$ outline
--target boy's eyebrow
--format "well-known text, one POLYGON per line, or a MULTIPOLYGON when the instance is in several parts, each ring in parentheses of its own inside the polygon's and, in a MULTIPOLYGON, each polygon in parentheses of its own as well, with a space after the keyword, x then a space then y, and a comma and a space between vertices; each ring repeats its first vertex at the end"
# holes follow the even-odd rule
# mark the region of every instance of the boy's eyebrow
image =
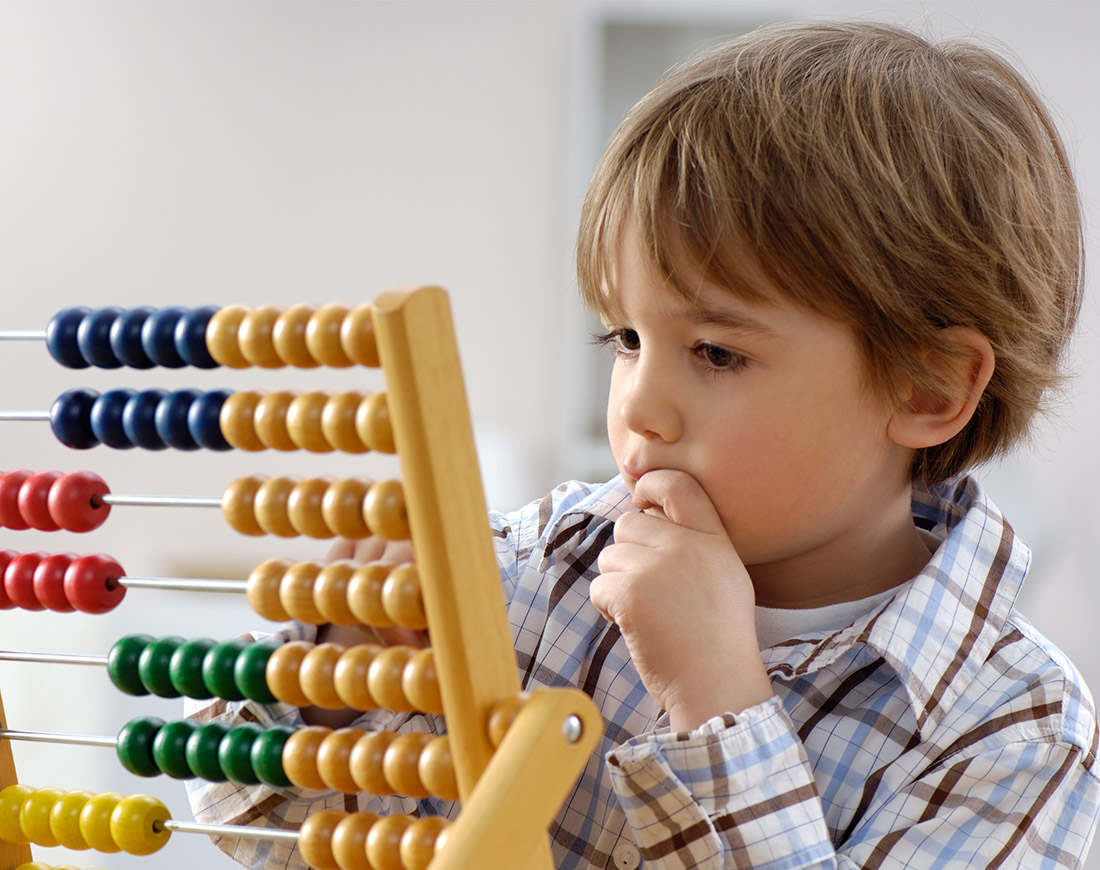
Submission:
POLYGON ((775 330, 763 322, 746 314, 738 312, 718 310, 693 306, 689 309, 688 318, 693 324, 706 325, 765 335, 776 335, 775 330))

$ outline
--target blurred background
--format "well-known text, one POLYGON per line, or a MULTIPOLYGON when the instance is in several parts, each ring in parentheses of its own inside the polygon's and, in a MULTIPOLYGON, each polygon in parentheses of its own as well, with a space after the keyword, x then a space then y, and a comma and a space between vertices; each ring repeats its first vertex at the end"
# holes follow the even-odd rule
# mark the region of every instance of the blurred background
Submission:
MULTIPOLYGON (((576 300, 572 270, 576 220, 586 181, 616 121, 666 68, 699 48, 769 21, 800 17, 872 18, 905 25, 935 37, 966 36, 999 49, 1027 70, 1051 103, 1076 163, 1087 213, 1095 216, 1100 169, 1100 114, 1093 84, 1100 79, 1100 4, 1089 2, 639 2, 6 2, 0 2, 0 329, 42 329, 63 306, 268 305, 366 301, 394 283, 437 283, 450 290, 488 499, 498 509, 518 507, 568 477, 597 479, 614 472, 602 438, 606 361, 587 345, 589 325, 576 300)), ((1090 296, 1071 362, 1077 376, 1030 447, 980 475, 1035 556, 1022 608, 1071 655, 1093 687, 1100 685, 1099 511, 1090 491, 1100 477, 1097 443, 1100 379, 1096 302, 1090 296)), ((243 538, 229 530, 217 510, 116 507, 105 525, 88 535, 0 530, 0 549, 110 553, 137 576, 242 578, 266 557, 320 558, 324 542, 243 538)), ((230 480, 245 474, 390 475, 392 459, 288 453, 72 451, 58 445, 45 422, 0 422, 1 470, 93 469, 115 493, 219 496, 230 480)), ((263 625, 239 596, 131 590, 116 612, 101 616, 0 612, 0 648, 105 655, 117 638, 132 632, 224 639, 263 625)), ((44 409, 67 388, 378 389, 377 374, 363 370, 67 370, 53 362, 40 342, 0 345, 0 409, 44 409)), ((0 685, 11 728, 111 735, 135 715, 181 716, 179 701, 128 698, 112 688, 101 668, 0 662, 0 685)), ((177 818, 190 819, 182 783, 129 776, 108 749, 17 743, 14 748, 21 780, 33 785, 158 794, 177 818)), ((235 867, 200 836, 177 834, 156 857, 147 859, 35 850, 45 860, 120 867, 235 867)), ((1095 255, 1099 239, 1090 220, 1088 245, 1095 255)))

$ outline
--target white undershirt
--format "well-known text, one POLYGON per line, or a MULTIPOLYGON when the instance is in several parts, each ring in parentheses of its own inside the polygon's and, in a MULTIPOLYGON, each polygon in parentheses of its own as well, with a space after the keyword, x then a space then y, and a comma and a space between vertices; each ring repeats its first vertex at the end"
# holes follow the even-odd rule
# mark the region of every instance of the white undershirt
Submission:
POLYGON ((756 606, 755 617, 759 646, 763 650, 782 641, 808 634, 835 631, 848 626, 860 616, 873 610, 894 596, 900 587, 896 587, 866 598, 810 609, 785 609, 756 606))

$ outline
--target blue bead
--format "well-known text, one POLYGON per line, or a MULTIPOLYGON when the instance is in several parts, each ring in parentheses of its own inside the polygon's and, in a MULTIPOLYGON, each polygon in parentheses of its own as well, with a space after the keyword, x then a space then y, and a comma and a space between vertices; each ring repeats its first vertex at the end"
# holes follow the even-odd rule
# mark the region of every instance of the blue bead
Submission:
POLYGON ((65 392, 56 399, 51 408, 50 417, 51 427, 58 440, 66 446, 75 449, 88 449, 97 445, 99 441, 92 431, 90 420, 91 410, 99 395, 97 391, 78 387, 65 392))
POLYGON ((158 403, 154 416, 154 421, 157 433, 165 444, 176 449, 185 450, 197 450, 199 446, 188 427, 188 413, 193 403, 201 394, 200 390, 190 389, 172 391, 158 403))
POLYGON ((91 408, 90 421, 92 431, 99 441, 109 447, 116 449, 128 449, 136 446, 126 435, 122 420, 124 408, 130 399, 136 394, 133 389, 114 389, 101 394, 91 408))
POLYGON ((185 362, 176 349, 174 333, 177 322, 187 311, 185 307, 173 306, 155 310, 146 320, 142 328, 141 338, 143 349, 150 359, 158 365, 171 368, 179 368, 184 366, 185 362))
POLYGON ((174 334, 174 341, 176 349, 181 358, 189 365, 201 368, 214 368, 220 366, 209 353, 206 342, 206 330, 210 320, 220 309, 216 306, 205 306, 189 310, 176 323, 174 334))
POLYGON ((109 337, 113 323, 122 312, 121 308, 113 306, 94 309, 83 318, 77 329, 77 343, 82 356, 93 366, 108 369, 119 368, 122 364, 111 348, 109 337))
POLYGON ((66 367, 76 369, 87 368, 90 364, 83 356, 77 343, 77 332, 80 324, 86 314, 91 313, 88 307, 68 307, 57 313, 50 321, 46 329, 46 343, 49 353, 57 362, 66 367))
POLYGON ((220 423, 220 411, 226 400, 235 391, 228 389, 220 389, 201 394, 191 405, 188 412, 187 423, 192 436, 199 445, 208 449, 223 451, 233 449, 223 435, 220 423))
POLYGON ((155 364, 145 352, 142 346, 142 328, 148 316, 154 312, 154 308, 146 306, 126 310, 115 319, 110 328, 109 341, 111 349, 117 358, 126 366, 137 369, 151 369, 155 364))
POLYGON ((136 393, 127 401, 122 413, 122 423, 125 435, 134 445, 145 449, 156 450, 166 449, 167 445, 159 435, 156 428, 154 419, 156 410, 161 400, 167 395, 167 391, 159 389, 148 389, 136 393))

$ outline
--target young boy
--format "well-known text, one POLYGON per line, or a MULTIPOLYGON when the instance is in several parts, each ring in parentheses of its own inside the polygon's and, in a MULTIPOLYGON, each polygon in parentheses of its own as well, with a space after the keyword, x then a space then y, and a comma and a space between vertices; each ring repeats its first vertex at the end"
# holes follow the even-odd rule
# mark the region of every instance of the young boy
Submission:
MULTIPOLYGON (((1033 91, 1001 59, 969 45, 933 46, 906 31, 865 23, 784 26, 754 32, 673 73, 627 115, 596 173, 583 210, 578 255, 581 290, 604 324, 615 362, 608 406, 608 433, 621 476, 602 486, 567 483, 524 511, 491 517, 524 687, 575 685, 590 693, 604 717, 607 732, 550 832, 559 868, 1077 867, 1089 845, 1100 806, 1096 714, 1079 674, 1013 607, 1030 554, 966 470, 1019 443, 1056 373, 1080 305, 1082 238, 1074 183, 1059 135, 1033 91)), ((192 802, 203 819, 297 825, 307 812, 346 800, 195 783, 192 802)), ((225 840, 220 845, 251 868, 299 866, 285 848, 225 840)), ((362 809, 454 814, 453 805, 362 798, 362 809)), ((440 724, 429 718, 378 714, 362 718, 362 727, 422 730, 440 724)), ((214 704, 205 714, 272 721, 270 711, 214 704)), ((358 548, 359 559, 380 555, 373 540, 358 548)))

